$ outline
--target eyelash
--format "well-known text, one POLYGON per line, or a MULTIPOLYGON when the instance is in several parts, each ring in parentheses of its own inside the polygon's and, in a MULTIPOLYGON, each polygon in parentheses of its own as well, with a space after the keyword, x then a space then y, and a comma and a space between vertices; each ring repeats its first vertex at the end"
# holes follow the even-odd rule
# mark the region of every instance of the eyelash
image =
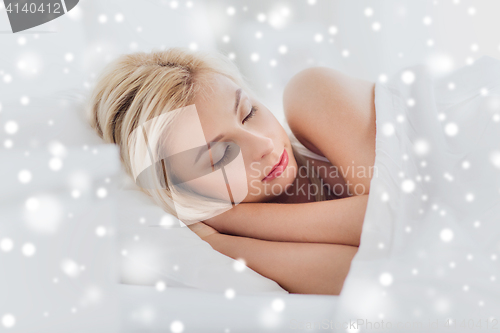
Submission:
POLYGON ((252 118, 255 114, 255 112, 259 109, 255 106, 252 106, 250 113, 246 116, 242 123, 244 124, 248 119, 252 118))
MULTIPOLYGON (((214 164, 214 168, 217 168, 227 160, 228 156, 228 151, 230 151, 230 146, 227 146, 224 154, 222 158, 218 162, 214 164)), ((258 109, 258 107, 254 106, 252 106, 251 110, 248 115, 244 118, 243 122, 242 122, 243 124, 255 115, 255 114, 258 109)))
POLYGON ((220 169, 219 168, 220 164, 221 165, 226 161, 228 157, 228 153, 231 149, 231 147, 229 144, 226 148, 226 149, 223 156, 218 162, 214 164, 214 168, 220 169))

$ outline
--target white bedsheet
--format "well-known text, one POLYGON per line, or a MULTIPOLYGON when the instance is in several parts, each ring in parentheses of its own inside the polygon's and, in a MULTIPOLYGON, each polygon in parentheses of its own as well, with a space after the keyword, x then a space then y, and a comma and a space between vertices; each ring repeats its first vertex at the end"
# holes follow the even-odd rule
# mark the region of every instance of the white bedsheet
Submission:
POLYGON ((349 326, 352 331, 363 332, 392 327, 393 331, 470 331, 473 325, 475 329, 500 328, 500 169, 500 60, 484 55, 470 66, 466 66, 440 77, 431 76, 431 70, 423 65, 407 67, 392 75, 386 83, 377 83, 375 88, 376 124, 377 128, 375 166, 378 173, 372 178, 369 198, 359 250, 353 261, 338 303, 338 310, 334 317, 335 322, 342 323, 353 321, 361 325, 349 326))

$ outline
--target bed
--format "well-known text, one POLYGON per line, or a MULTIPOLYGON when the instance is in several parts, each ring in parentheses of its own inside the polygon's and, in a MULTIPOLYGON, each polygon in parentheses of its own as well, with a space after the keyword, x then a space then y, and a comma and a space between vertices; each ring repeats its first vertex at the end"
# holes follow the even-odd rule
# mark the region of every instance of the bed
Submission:
MULTIPOLYGON (((376 164, 379 174, 373 179, 360 246, 340 296, 287 294, 279 285, 210 248, 179 221, 167 215, 136 189, 121 167, 116 146, 103 144, 85 123, 82 106, 96 76, 107 62, 122 53, 178 46, 212 50, 218 47, 229 53, 234 46, 242 56, 253 53, 256 46, 230 35, 234 44, 227 44, 219 35, 228 31, 218 15, 229 10, 216 0, 201 3, 148 1, 138 8, 135 2, 84 1, 64 16, 26 34, 2 36, 1 64, 6 64, 1 73, 6 89, 0 89, 1 163, 0 214, 0 260, 1 272, 0 324, 14 332, 213 332, 368 331, 390 321, 396 331, 423 331, 419 324, 438 325, 442 329, 469 330, 469 320, 492 328, 500 313, 498 289, 500 244, 499 226, 500 164, 498 92, 500 80, 499 60, 486 56, 454 73, 431 72, 420 61, 422 54, 406 55, 407 63, 399 62, 398 49, 375 39, 377 53, 356 28, 365 21, 349 20, 354 26, 343 35, 361 43, 358 62, 370 67, 355 66, 345 58, 346 41, 317 24, 291 24, 290 28, 313 36, 322 28, 325 43, 311 48, 307 40, 290 33, 287 52, 281 39, 262 38, 261 61, 278 59, 276 71, 257 70, 251 58, 239 62, 243 70, 263 86, 264 101, 277 110, 277 118, 284 120, 275 96, 294 72, 303 66, 327 64, 351 73, 378 78, 380 67, 386 72, 376 84, 377 138, 376 164), (335 55, 324 48, 329 37, 335 38, 335 55), (216 24, 208 22, 206 13, 213 12, 216 24), (180 33, 166 33, 175 27, 180 33)), ((261 30, 273 35, 252 17, 241 22, 241 38, 261 30)), ((366 8, 351 4, 331 2, 327 9, 340 9, 352 17, 366 8)), ((402 45, 426 34, 415 29, 410 39, 393 29, 389 32, 402 45)), ((400 15, 390 18, 382 4, 371 7, 387 15, 382 29, 398 24, 400 15)), ((421 14, 431 5, 406 4, 421 14)), ((331 24, 326 11, 313 14, 331 24)), ((7 20, 0 18, 1 29, 8 30, 7 20)), ((436 5, 436 15, 450 12, 436 5)), ((243 6, 235 6, 236 13, 244 13, 243 6)), ((304 2, 302 12, 314 7, 304 2)), ((399 13, 404 12, 402 5, 394 2, 399 13)))

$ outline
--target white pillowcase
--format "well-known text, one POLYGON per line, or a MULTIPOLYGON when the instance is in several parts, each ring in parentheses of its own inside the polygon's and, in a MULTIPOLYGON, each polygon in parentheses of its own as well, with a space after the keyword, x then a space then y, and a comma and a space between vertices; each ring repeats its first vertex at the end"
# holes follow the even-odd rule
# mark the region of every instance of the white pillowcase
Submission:
POLYGON ((145 285, 154 285, 164 283, 168 286, 195 288, 211 291, 222 292, 228 289, 232 289, 238 293, 266 293, 270 292, 287 293, 276 282, 261 275, 237 261, 216 251, 181 222, 155 204, 149 196, 135 189, 130 177, 124 175, 124 185, 118 196, 118 246, 116 254, 119 262, 119 272, 122 283, 145 285))
MULTIPOLYGON (((64 188, 68 197, 72 199, 71 185, 65 175, 66 165, 71 161, 63 158, 61 171, 53 171, 49 170, 50 156, 64 155, 72 151, 79 160, 84 156, 94 156, 94 150, 100 154, 112 148, 114 154, 106 157, 118 166, 117 181, 121 182, 117 195, 116 213, 118 220, 116 256, 122 283, 154 285, 159 281, 165 282, 167 286, 195 288, 212 291, 224 291, 229 287, 240 293, 276 292, 288 293, 275 282, 259 274, 247 267, 241 272, 233 268, 237 261, 216 251, 187 227, 181 227, 180 222, 157 206, 147 195, 139 191, 131 178, 125 174, 117 153, 117 146, 108 144, 103 145, 101 139, 92 130, 82 115, 82 94, 74 90, 70 92, 61 91, 52 95, 48 98, 33 98, 28 106, 22 106, 14 101, 5 103, 2 113, 4 117, 0 125, 4 128, 6 121, 15 121, 18 127, 16 134, 0 133, 0 140, 12 139, 14 147, 5 152, 5 160, 4 171, 17 176, 19 165, 13 163, 13 159, 31 158, 23 156, 25 151, 36 149, 45 149, 47 157, 38 168, 45 170, 45 176, 34 176, 29 188, 36 191, 57 187, 64 188), (162 220, 174 221, 171 228, 162 228, 158 226, 162 220), (126 248, 127 256, 121 255, 126 248), (145 222, 141 224, 141 217, 145 222), (53 124, 49 125, 51 119, 53 124)), ((6 199, 21 195, 24 199, 31 193, 25 193, 26 188, 20 185, 16 177, 6 177, 4 186, 9 191, 0 191, 0 198, 6 199)), ((104 166, 94 168, 92 177, 103 177, 107 172, 104 166)))

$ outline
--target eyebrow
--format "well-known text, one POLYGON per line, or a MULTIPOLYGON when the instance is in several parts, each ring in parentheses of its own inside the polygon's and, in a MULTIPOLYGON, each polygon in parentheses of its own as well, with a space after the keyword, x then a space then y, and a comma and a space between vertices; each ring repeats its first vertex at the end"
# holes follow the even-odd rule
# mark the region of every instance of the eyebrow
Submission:
MULTIPOLYGON (((223 135, 219 135, 213 139, 212 140, 207 142, 207 148, 204 146, 200 149, 198 153, 194 162, 195 163, 196 163, 203 153, 210 148, 210 143, 217 142, 223 137, 223 135)), ((237 114, 237 112, 241 98, 242 89, 240 88, 236 90, 235 95, 235 102, 234 113, 237 114)))

